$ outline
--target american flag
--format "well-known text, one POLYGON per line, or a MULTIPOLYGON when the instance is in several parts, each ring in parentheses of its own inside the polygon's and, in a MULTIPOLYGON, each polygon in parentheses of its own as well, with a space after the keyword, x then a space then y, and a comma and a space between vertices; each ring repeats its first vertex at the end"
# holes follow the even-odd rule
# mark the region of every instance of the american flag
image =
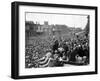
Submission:
POLYGON ((48 67, 51 59, 50 55, 51 57, 51 53, 47 53, 46 55, 38 60, 38 67, 42 67, 40 68, 44 67, 48 67))

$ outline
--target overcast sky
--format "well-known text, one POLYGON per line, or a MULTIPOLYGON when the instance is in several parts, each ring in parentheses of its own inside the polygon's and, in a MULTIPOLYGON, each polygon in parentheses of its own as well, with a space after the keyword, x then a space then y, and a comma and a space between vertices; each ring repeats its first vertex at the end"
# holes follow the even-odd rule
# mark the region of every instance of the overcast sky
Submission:
POLYGON ((34 21, 34 23, 39 22, 41 24, 45 23, 44 22, 44 21, 48 21, 49 25, 54 24, 54 25, 57 24, 68 25, 66 26, 79 28, 85 29, 83 28, 86 26, 87 22, 87 16, 79 15, 69 15, 55 14, 50 14, 36 13, 26 13, 26 21, 34 21))

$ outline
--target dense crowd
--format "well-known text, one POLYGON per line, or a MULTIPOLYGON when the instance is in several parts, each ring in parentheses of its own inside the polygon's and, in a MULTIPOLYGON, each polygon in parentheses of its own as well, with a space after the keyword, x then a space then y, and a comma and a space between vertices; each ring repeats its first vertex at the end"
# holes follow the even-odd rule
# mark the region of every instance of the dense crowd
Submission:
POLYGON ((49 38, 45 40, 46 39, 36 38, 35 38, 31 41, 33 41, 32 44, 27 44, 25 48, 25 64, 26 66, 24 67, 28 68, 32 68, 32 67, 36 68, 39 67, 37 68, 42 67, 53 67, 64 66, 66 64, 81 65, 88 65, 89 63, 89 38, 86 36, 81 37, 77 36, 76 38, 70 39, 53 39, 49 38))

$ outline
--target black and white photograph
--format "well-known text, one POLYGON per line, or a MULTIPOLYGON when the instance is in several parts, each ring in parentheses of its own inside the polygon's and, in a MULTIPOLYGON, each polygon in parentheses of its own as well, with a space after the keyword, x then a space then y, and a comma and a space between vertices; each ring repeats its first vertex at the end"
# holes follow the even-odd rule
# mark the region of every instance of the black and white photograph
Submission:
POLYGON ((16 79, 33 78, 51 77, 62 76, 82 75, 91 74, 97 74, 97 7, 91 6, 68 5, 55 4, 41 3, 13 2, 12 5, 12 58, 12 68, 11 75, 12 73, 12 78, 16 79))
POLYGON ((89 45, 89 40, 90 32, 89 33, 90 24, 89 26, 90 18, 89 20, 90 16, 89 15, 79 14, 70 14, 50 13, 46 13, 40 12, 42 13, 34 12, 26 12, 25 15, 25 52, 25 68, 39 68, 56 67, 68 67, 70 68, 72 66, 88 66, 89 64, 89 54, 90 56, 89 50, 90 46, 89 45))

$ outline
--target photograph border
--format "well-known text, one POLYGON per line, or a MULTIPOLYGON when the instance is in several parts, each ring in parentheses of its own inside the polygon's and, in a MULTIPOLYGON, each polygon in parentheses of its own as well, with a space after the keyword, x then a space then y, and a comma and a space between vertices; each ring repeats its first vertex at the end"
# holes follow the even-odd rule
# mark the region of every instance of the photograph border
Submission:
POLYGON ((98 15, 97 17, 98 13, 97 15, 98 11, 98 8, 95 6, 89 6, 73 5, 57 4, 42 3, 38 3, 24 2, 12 2, 11 7, 11 78, 16 79, 21 79, 32 78, 36 78, 51 77, 65 76, 80 75, 84 75, 93 74, 97 74, 98 72, 98 61, 97 63, 98 58, 96 57, 98 57, 97 53, 98 49, 97 46, 98 48, 97 44, 98 46, 98 42, 97 39, 98 41, 97 35, 98 31, 97 33, 98 27, 97 28, 98 20, 97 22, 98 15), (37 6, 48 7, 63 8, 69 8, 78 9, 82 9, 95 10, 95 71, 84 72, 68 73, 51 74, 35 75, 29 75, 23 76, 19 76, 19 39, 20 41, 19 36, 19 7, 20 5, 27 6, 37 6))

